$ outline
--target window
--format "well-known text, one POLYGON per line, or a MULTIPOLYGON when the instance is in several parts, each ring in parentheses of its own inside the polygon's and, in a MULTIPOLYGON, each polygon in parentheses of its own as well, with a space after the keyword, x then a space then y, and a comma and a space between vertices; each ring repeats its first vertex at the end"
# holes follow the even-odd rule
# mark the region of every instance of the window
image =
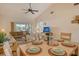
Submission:
POLYGON ((16 24, 15 27, 16 28, 15 31, 26 31, 31 32, 31 28, 32 30, 31 26, 32 28, 31 24, 16 24))
POLYGON ((16 24, 16 31, 25 31, 26 29, 25 30, 26 26, 25 24, 16 24))

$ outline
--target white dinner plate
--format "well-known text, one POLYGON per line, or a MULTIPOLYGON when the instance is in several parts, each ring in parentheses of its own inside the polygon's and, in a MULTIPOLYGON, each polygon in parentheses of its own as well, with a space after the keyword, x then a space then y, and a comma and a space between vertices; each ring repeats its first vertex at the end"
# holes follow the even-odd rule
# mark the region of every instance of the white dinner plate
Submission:
POLYGON ((52 48, 53 49, 49 49, 51 50, 49 51, 55 55, 61 56, 65 55, 65 50, 62 48, 52 48))
POLYGON ((34 54, 32 53, 36 53, 40 52, 41 48, 40 50, 40 47, 30 47, 26 49, 26 52, 30 53, 34 54))

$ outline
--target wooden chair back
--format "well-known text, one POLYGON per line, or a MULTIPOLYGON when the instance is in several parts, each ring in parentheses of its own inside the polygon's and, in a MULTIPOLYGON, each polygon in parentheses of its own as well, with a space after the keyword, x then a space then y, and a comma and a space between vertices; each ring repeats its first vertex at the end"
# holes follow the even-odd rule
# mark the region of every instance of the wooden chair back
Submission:
POLYGON ((19 56, 20 54, 20 52, 19 47, 17 42, 14 42, 12 48, 12 52, 14 56, 19 56))
POLYGON ((3 47, 4 53, 6 56, 12 56, 12 51, 10 45, 8 41, 7 41, 3 43, 3 47))
POLYGON ((69 33, 61 32, 61 39, 65 41, 66 40, 70 41, 71 39, 71 33, 69 33))

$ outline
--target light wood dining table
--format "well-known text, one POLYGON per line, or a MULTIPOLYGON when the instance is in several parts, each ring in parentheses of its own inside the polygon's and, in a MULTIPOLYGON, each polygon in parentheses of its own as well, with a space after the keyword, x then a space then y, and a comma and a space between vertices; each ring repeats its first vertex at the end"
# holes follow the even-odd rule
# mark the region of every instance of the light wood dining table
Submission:
POLYGON ((34 46, 35 46, 39 47, 43 50, 38 54, 32 56, 51 56, 50 55, 48 52, 49 49, 52 48, 60 47, 64 49, 67 53, 67 56, 71 56, 73 53, 74 52, 77 50, 77 46, 73 47, 68 47, 61 45, 61 42, 57 42, 60 44, 57 46, 51 46, 47 44, 48 43, 44 41, 43 44, 37 45, 32 45, 32 43, 25 44, 19 45, 20 51, 20 55, 23 56, 30 56, 32 55, 28 55, 28 53, 26 51, 27 48, 34 46))

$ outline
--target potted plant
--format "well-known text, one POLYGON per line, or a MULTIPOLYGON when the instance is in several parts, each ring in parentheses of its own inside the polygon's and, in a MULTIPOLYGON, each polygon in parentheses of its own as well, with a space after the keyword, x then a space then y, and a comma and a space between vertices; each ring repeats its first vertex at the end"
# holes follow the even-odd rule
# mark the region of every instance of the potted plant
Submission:
POLYGON ((2 45, 5 40, 6 34, 4 32, 0 32, 0 45, 2 45))

